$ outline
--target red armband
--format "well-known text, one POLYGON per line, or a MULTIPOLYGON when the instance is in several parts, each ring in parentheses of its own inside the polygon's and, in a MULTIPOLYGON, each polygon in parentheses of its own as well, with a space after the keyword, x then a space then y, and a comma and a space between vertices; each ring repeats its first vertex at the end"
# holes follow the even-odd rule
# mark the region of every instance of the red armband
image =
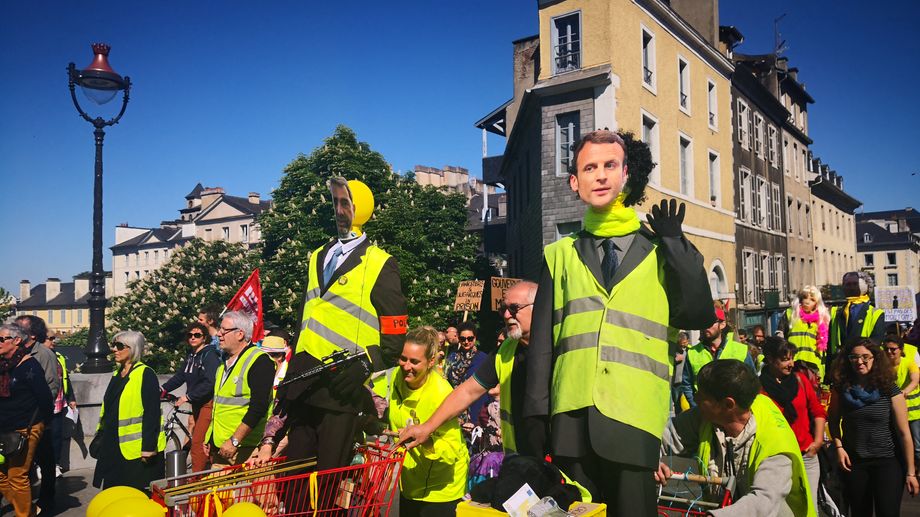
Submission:
POLYGON ((407 325, 408 315, 401 315, 399 316, 382 316, 379 318, 380 324, 380 332, 384 335, 399 335, 406 334, 407 330, 407 325))

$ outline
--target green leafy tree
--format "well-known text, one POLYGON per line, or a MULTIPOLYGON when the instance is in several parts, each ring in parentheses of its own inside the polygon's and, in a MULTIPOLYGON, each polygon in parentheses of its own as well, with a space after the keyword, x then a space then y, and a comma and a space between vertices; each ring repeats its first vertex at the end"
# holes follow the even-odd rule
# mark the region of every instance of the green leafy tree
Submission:
POLYGON ((145 362, 160 373, 172 372, 178 367, 188 350, 183 331, 196 317, 199 310, 206 305, 225 305, 250 274, 254 266, 254 259, 241 245, 222 241, 205 242, 198 238, 176 250, 167 263, 144 278, 130 283, 130 292, 113 300, 110 319, 114 330, 136 330, 143 333, 147 341, 145 362))
POLYGON ((326 181, 335 175, 364 181, 374 194, 376 207, 373 219, 364 227, 370 238, 398 260, 412 324, 438 324, 445 321, 455 282, 471 277, 478 246, 477 239, 465 233, 466 201, 462 195, 447 195, 432 188, 422 188, 411 179, 394 174, 382 155, 374 151, 349 128, 339 125, 334 133, 309 155, 299 155, 286 167, 278 188, 272 193, 273 209, 259 217, 262 233, 263 285, 270 318, 292 329, 299 320, 298 310, 306 287, 309 258, 313 251, 330 240, 335 234, 332 204, 326 181))

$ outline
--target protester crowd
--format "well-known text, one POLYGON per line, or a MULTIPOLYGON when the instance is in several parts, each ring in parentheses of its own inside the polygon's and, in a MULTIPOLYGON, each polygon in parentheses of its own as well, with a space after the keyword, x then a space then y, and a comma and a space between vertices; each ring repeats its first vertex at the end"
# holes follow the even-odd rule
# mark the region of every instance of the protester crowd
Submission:
MULTIPOLYGON (((777 325, 733 329, 729 323, 731 309, 711 296, 700 253, 681 232, 684 207, 668 201, 652 206, 644 226, 631 206, 641 199, 646 180, 628 174, 626 146, 617 134, 599 130, 586 135, 576 146, 568 183, 586 207, 583 230, 546 247, 540 278, 515 284, 504 292, 499 312, 505 326, 496 342, 469 321, 442 329, 410 326, 396 260, 369 240, 362 228, 373 212, 373 196, 364 184, 335 177, 330 182, 338 236, 311 254, 300 318, 292 332, 252 318, 246 311, 203 309, 186 329, 188 356, 182 368, 160 387, 155 374, 143 361, 146 343, 141 329, 123 330, 111 339, 116 369, 106 391, 94 446, 111 453, 99 457, 94 484, 100 487, 127 485, 146 491, 151 480, 163 477, 165 441, 160 404, 166 393, 186 386, 178 405, 189 404, 191 468, 265 463, 274 457, 315 458, 318 471, 346 466, 354 460, 354 444, 374 436, 407 447, 399 488, 401 516, 453 515, 465 495, 498 508, 524 482, 543 487, 564 507, 576 500, 605 502, 611 515, 656 515, 658 485, 668 485, 672 472, 663 455, 685 455, 697 459, 697 473, 729 480, 727 486, 709 488, 702 500, 720 503, 728 488, 733 499, 728 506, 705 508, 712 515, 817 515, 819 505, 832 505, 851 515, 897 515, 904 491, 917 495, 917 454, 920 450, 920 329, 887 329, 883 312, 870 305, 868 280, 857 272, 843 276, 846 304, 827 308, 818 289, 804 286, 777 325), (341 352, 348 358, 319 374, 330 355, 341 352), (839 480, 845 489, 834 492, 830 478, 839 480)), ((38 506, 45 512, 54 494, 55 451, 60 451, 59 416, 75 398, 42 321, 30 315, 0 328, 0 433, 17 433, 25 439, 0 468, 0 489, 19 515, 31 515, 29 476, 33 461, 43 476, 38 506)), ((286 512, 311 511, 309 497, 286 494, 286 512)))

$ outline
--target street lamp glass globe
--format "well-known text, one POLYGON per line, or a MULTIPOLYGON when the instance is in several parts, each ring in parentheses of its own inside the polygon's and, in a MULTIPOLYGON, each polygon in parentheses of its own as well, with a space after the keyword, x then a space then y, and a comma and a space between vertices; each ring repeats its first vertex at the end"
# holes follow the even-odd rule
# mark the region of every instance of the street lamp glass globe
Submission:
POLYGON ((91 46, 94 53, 94 60, 88 67, 80 71, 77 75, 76 81, 80 86, 87 98, 98 105, 102 105, 112 100, 119 90, 125 89, 126 81, 112 69, 108 61, 110 46, 103 43, 96 43, 91 46))

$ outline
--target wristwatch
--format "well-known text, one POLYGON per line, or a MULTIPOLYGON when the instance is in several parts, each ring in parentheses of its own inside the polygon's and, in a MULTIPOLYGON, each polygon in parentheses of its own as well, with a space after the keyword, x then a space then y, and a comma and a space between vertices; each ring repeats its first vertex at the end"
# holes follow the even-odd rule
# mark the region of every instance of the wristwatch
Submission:
POLYGON ((229 440, 234 447, 239 448, 240 444, 240 442, 236 437, 232 436, 231 436, 229 440))

